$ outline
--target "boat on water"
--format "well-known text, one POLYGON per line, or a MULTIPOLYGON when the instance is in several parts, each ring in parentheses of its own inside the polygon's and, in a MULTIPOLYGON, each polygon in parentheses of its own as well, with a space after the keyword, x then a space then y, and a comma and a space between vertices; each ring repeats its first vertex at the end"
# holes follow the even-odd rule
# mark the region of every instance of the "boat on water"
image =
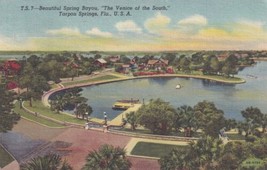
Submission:
POLYGON ((117 102, 124 103, 139 103, 140 102, 139 99, 123 99, 121 100, 117 100, 117 102))
POLYGON ((117 110, 126 110, 134 105, 132 104, 134 103, 129 103, 115 102, 113 106, 112 105, 112 109, 117 110))
POLYGON ((179 85, 178 83, 175 88, 178 89, 182 88, 181 87, 180 83, 179 85))
POLYGON ((252 78, 256 79, 258 77, 253 75, 248 74, 246 75, 248 78, 252 78))
POLYGON ((121 99, 123 100, 118 100, 113 104, 112 109, 117 110, 126 110, 131 107, 135 105, 134 104, 140 103, 139 99, 121 99))

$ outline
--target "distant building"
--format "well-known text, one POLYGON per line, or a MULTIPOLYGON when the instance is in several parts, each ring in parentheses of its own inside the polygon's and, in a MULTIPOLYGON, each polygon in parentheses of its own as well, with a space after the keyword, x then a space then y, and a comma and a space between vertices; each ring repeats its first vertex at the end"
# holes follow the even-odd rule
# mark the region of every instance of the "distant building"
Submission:
POLYGON ((168 65, 168 60, 160 59, 152 59, 154 60, 149 60, 147 64, 147 67, 150 68, 160 69, 164 67, 167 67, 168 65))
POLYGON ((122 67, 122 72, 126 74, 127 73, 129 73, 130 67, 130 65, 128 64, 123 64, 122 67))
POLYGON ((120 56, 110 56, 109 58, 110 62, 115 63, 119 61, 120 60, 120 56))
POLYGON ((96 60, 95 60, 94 64, 98 66, 98 67, 105 68, 107 65, 107 61, 103 59, 98 59, 96 60))
POLYGON ((223 61, 230 56, 227 54, 221 54, 217 56, 217 57, 219 61, 223 61))

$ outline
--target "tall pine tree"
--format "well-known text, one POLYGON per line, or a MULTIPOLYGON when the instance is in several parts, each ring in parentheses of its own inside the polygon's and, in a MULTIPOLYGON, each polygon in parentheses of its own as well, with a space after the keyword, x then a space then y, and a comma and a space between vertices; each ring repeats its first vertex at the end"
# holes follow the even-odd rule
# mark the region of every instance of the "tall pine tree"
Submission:
POLYGON ((13 92, 6 90, 4 86, 2 85, 0 85, 0 95, 1 93, 0 102, 0 132, 7 132, 8 130, 12 130, 14 123, 15 125, 20 118, 20 115, 17 114, 12 110, 13 106, 13 102, 15 98, 15 94, 13 92))

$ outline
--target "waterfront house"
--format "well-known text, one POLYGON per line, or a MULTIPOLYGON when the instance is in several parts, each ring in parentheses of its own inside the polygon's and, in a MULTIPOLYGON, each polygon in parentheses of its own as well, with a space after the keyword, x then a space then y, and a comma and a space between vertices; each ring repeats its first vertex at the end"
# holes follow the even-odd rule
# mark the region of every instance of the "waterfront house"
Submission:
POLYGON ((120 56, 110 56, 109 58, 110 62, 114 63, 119 62, 120 58, 120 56))
POLYGON ((164 68, 168 66, 168 60, 166 60, 159 58, 161 59, 153 59, 148 61, 147 66, 149 69, 153 69, 162 70, 160 69, 164 68))
POLYGON ((103 59, 100 58, 100 59, 95 60, 94 64, 99 67, 102 68, 106 68, 107 64, 107 61, 103 59))

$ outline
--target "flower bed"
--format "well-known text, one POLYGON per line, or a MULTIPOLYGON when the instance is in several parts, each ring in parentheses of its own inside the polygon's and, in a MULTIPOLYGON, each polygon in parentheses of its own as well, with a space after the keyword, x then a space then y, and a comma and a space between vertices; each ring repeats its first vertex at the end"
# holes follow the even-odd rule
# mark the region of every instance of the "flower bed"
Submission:
POLYGON ((166 74, 166 72, 164 71, 159 71, 155 72, 149 71, 145 72, 143 71, 139 71, 141 72, 136 72, 132 74, 135 76, 141 76, 154 75, 162 74, 166 74))

